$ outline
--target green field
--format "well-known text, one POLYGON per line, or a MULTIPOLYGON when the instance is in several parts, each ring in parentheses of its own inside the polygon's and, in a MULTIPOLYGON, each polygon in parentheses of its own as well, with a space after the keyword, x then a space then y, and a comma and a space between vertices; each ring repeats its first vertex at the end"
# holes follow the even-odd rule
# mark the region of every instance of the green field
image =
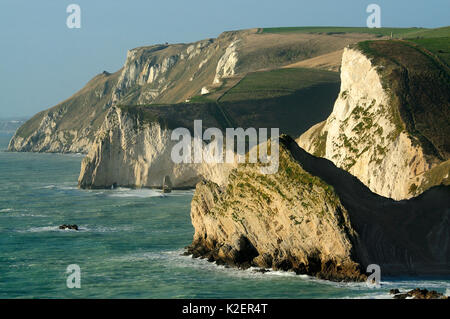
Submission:
POLYGON ((450 26, 446 26, 448 27, 444 27, 432 29, 418 29, 416 32, 412 32, 408 33, 406 38, 414 38, 412 37, 419 38, 427 38, 446 37, 450 37, 450 26))
POLYGON ((340 78, 338 73, 329 71, 297 68, 299 69, 279 69, 249 73, 243 79, 230 89, 217 100, 213 99, 214 93, 193 97, 189 103, 182 103, 169 105, 121 106, 123 110, 139 118, 139 122, 152 122, 156 121, 170 128, 181 127, 191 128, 194 119, 203 119, 204 127, 215 126, 223 129, 230 127, 279 128, 281 133, 285 133, 297 137, 313 125, 326 119, 331 112, 339 92, 340 78))
POLYGON ((339 74, 335 72, 314 69, 300 68, 294 69, 280 69, 269 71, 251 73, 244 77, 239 83, 224 94, 219 101, 224 102, 273 98, 292 94, 296 91, 315 85, 326 83, 334 83, 339 82, 339 74))
POLYGON ((412 34, 418 32, 426 31, 428 29, 420 28, 378 28, 356 27, 334 27, 288 27, 266 28, 262 29, 262 33, 317 33, 332 34, 355 33, 362 33, 373 34, 383 36, 390 36, 392 31, 394 37, 403 37, 408 34, 412 34))
POLYGON ((356 27, 331 27, 287 27, 265 28, 262 29, 262 33, 316 33, 333 34, 356 33, 374 34, 380 36, 390 36, 392 32, 393 38, 429 37, 440 37, 449 36, 450 27, 446 27, 433 29, 419 28, 378 28, 356 27))
POLYGON ((440 58, 444 62, 445 62, 447 66, 450 66, 450 37, 440 37, 436 38, 421 38, 409 39, 407 40, 413 42, 426 49, 440 58))

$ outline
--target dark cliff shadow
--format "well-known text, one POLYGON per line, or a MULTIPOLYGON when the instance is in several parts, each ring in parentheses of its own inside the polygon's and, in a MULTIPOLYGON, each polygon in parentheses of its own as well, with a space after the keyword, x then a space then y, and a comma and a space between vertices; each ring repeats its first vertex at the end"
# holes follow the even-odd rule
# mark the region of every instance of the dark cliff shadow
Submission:
POLYGON ((298 146, 292 138, 284 135, 280 139, 280 143, 286 147, 305 170, 314 175, 319 177, 328 184, 333 186, 341 201, 348 211, 352 226, 360 236, 354 241, 356 257, 364 267, 371 263, 380 265, 382 274, 402 276, 413 275, 423 275, 450 276, 450 186, 437 186, 430 189, 419 196, 408 200, 397 201, 377 195, 351 174, 337 167, 329 160, 313 156, 298 146))

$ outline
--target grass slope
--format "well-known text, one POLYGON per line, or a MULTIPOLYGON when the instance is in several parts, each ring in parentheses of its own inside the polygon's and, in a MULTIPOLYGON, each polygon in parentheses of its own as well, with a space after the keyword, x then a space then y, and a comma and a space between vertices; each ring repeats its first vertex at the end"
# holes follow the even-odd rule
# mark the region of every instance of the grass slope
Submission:
POLYGON ((368 41, 358 43, 356 47, 370 57, 375 64, 380 66, 380 72, 385 88, 392 92, 392 104, 399 113, 401 121, 397 124, 400 130, 404 128, 424 147, 426 153, 442 160, 450 159, 450 143, 448 139, 450 135, 450 77, 449 68, 440 58, 412 42, 396 40, 368 41))
POLYGON ((345 27, 321 26, 315 27, 311 26, 309 27, 285 27, 267 28, 263 28, 261 32, 264 33, 315 33, 334 34, 357 33, 361 33, 372 34, 380 36, 390 36, 392 32, 394 37, 403 37, 412 34, 416 34, 421 32, 425 32, 429 29, 421 28, 378 28, 356 27, 345 27))
POLYGON ((302 68, 296 69, 280 69, 263 72, 257 72, 251 73, 246 76, 235 86, 228 91, 220 98, 219 102, 225 102, 273 98, 292 94, 297 91, 315 85, 339 81, 339 75, 335 72, 321 70, 302 68))
POLYGON ((58 131, 73 130, 79 131, 85 128, 92 129, 92 135, 98 127, 99 128, 103 121, 106 110, 105 106, 110 98, 114 86, 120 74, 120 71, 113 74, 105 72, 96 76, 90 81, 78 92, 68 99, 49 109, 38 113, 29 120, 17 130, 16 134, 21 137, 26 138, 35 132, 39 127, 45 115, 52 114, 58 117, 60 113, 64 115, 57 121, 58 131))
POLYGON ((204 120, 204 128, 208 128, 208 122, 222 129, 229 127, 241 127, 245 129, 249 127, 260 128, 279 128, 281 133, 298 136, 316 123, 325 120, 332 110, 333 105, 339 93, 340 81, 339 74, 334 72, 310 69, 279 69, 251 73, 246 76, 236 85, 232 87, 222 97, 215 100, 209 95, 194 97, 190 103, 183 103, 162 106, 150 105, 137 107, 133 106, 122 106, 122 109, 137 116, 145 122, 157 121, 170 128, 181 127, 191 128, 195 118, 204 120))

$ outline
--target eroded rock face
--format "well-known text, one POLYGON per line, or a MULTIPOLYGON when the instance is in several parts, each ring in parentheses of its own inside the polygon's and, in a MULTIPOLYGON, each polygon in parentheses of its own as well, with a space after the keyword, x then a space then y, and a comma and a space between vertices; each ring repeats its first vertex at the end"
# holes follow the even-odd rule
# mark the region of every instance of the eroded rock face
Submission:
POLYGON ((89 135, 93 132, 87 129, 81 131, 73 130, 61 131, 57 129, 57 121, 61 118, 61 114, 49 113, 43 117, 37 130, 27 137, 18 135, 15 135, 10 142, 8 147, 9 151, 28 151, 43 152, 43 151, 52 153, 54 152, 69 153, 86 153, 92 142, 92 140, 89 135))
POLYGON ((229 77, 235 75, 236 71, 236 66, 238 62, 238 57, 237 48, 240 40, 236 40, 229 45, 226 50, 224 54, 218 62, 216 70, 216 74, 213 83, 217 84, 220 83, 221 78, 225 77, 229 77))
POLYGON ((104 72, 95 77, 81 90, 65 101, 50 109, 39 113, 29 120, 18 129, 9 144, 8 151, 30 152, 73 153, 87 153, 94 139, 95 133, 101 125, 111 103, 111 96, 113 88, 116 83, 120 73, 111 74, 104 72))
POLYGON ((157 122, 143 123, 142 119, 124 111, 119 108, 113 107, 108 114, 89 153, 83 161, 79 178, 79 186, 83 188, 109 188, 113 185, 131 187, 150 187, 161 188, 163 179, 167 176, 170 180, 173 188, 191 188, 206 175, 218 183, 222 184, 227 171, 234 167, 234 164, 196 164, 182 163, 178 164, 173 161, 171 155, 172 149, 177 142, 171 140, 172 130, 165 127, 157 122))
POLYGON ((349 222, 347 211, 331 188, 318 178, 311 175, 295 162, 287 150, 282 147, 280 155, 280 170, 275 175, 262 175, 257 164, 241 165, 230 174, 227 185, 222 187, 211 181, 203 181, 198 184, 191 206, 191 217, 195 230, 193 242, 187 251, 195 257, 202 256, 218 262, 240 267, 254 266, 284 270, 293 270, 300 274, 307 274, 333 280, 364 280, 365 276, 353 255, 353 244, 357 239, 357 235, 349 222))
POLYGON ((191 206, 191 217, 195 232, 192 244, 187 248, 187 253, 213 261, 243 268, 254 266, 284 270, 292 270, 300 274, 307 274, 326 279, 360 281, 366 278, 365 271, 368 265, 375 264, 380 266, 383 275, 448 275, 450 263, 449 235, 450 187, 443 187, 431 189, 415 199, 399 202, 374 194, 355 177, 333 165, 330 161, 312 156, 302 149, 288 136, 281 137, 279 171, 272 175, 262 175, 257 164, 241 164, 229 174, 226 185, 219 185, 210 181, 202 181, 197 186, 191 206))
POLYGON ((227 82, 226 77, 239 76, 262 69, 271 69, 340 49, 347 45, 373 36, 307 34, 278 34, 262 33, 255 29, 223 32, 219 37, 185 44, 161 44, 135 48, 128 51, 124 66, 112 75, 106 71, 92 79, 84 88, 65 101, 48 110, 41 112, 23 125, 11 141, 9 149, 13 151, 56 152, 66 152, 87 153, 94 140, 95 136, 111 106, 162 104, 172 104, 184 102, 202 93, 211 92, 227 82))
POLYGON ((448 299, 448 296, 442 295, 444 294, 436 292, 435 290, 429 291, 426 289, 415 288, 415 289, 402 293, 397 289, 391 289, 390 293, 394 295, 393 298, 396 299, 448 299))
MULTIPOLYGON (((237 33, 232 35, 224 35, 216 39, 204 40, 189 44, 157 45, 136 48, 128 51, 126 60, 122 69, 112 75, 105 71, 93 79, 81 90, 67 100, 48 110, 41 112, 23 125, 12 139, 9 146, 9 151, 55 152, 68 153, 87 153, 93 142, 97 131, 100 127, 110 107, 117 105, 139 105, 155 103, 178 103, 200 93, 203 88, 213 83, 214 79, 218 81, 224 77, 234 74, 233 67, 228 56, 227 49, 241 34, 237 33)), ((233 53, 234 63, 237 63, 237 56, 233 53)))
MULTIPOLYGON (((391 94, 383 86, 379 71, 382 66, 374 65, 371 60, 358 50, 346 48, 342 58, 341 81, 341 88, 339 96, 335 103, 333 111, 327 120, 314 126, 306 132, 297 140, 299 145, 310 153, 329 159, 339 167, 346 170, 358 178, 374 192, 383 196, 399 200, 412 197, 421 193, 416 191, 423 184, 428 182, 426 172, 443 162, 432 156, 427 156, 422 145, 414 140, 401 122, 398 112, 392 104, 391 94)), ((444 173, 439 180, 429 186, 440 184, 445 176, 444 173)))

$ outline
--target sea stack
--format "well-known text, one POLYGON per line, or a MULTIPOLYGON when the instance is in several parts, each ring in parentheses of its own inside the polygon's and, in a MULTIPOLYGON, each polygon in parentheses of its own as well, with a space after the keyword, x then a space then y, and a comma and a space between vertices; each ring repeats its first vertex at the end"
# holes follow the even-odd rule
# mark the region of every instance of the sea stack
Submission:
POLYGON ((172 184, 169 176, 166 175, 163 179, 163 182, 162 187, 163 193, 170 193, 172 190, 172 184))

